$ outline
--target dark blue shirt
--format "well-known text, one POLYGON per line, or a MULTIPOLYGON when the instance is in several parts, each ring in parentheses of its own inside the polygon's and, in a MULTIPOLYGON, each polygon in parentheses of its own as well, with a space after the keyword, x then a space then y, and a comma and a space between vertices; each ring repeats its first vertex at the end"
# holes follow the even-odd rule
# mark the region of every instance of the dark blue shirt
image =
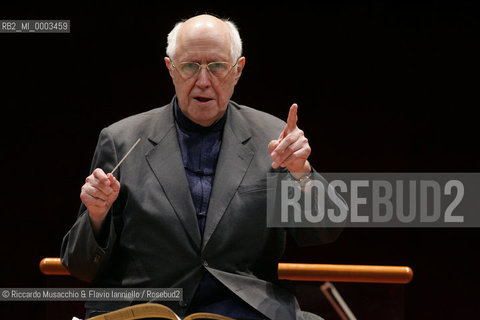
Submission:
MULTIPOLYGON (((192 198, 196 212, 200 231, 203 237, 209 201, 217 162, 222 140, 223 129, 226 121, 226 114, 219 120, 209 127, 203 127, 193 122, 185 116, 178 106, 176 98, 174 106, 176 125, 181 152, 192 198)), ((187 313, 204 312, 215 313, 239 319, 260 319, 264 317, 253 308, 230 291, 207 271, 204 276, 193 298, 187 313)))

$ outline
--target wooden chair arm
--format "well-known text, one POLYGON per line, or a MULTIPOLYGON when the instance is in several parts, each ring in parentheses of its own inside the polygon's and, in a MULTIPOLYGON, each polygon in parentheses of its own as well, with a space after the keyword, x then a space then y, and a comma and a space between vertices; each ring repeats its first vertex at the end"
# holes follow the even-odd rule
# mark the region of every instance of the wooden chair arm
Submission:
MULTIPOLYGON (((413 277, 413 273, 412 269, 406 266, 381 266, 359 265, 312 264, 278 263, 278 273, 279 279, 283 279, 299 281, 320 281, 343 282, 357 282, 380 283, 409 283, 413 277)), ((43 258, 40 263, 40 270, 43 274, 50 275, 70 275, 69 271, 61 264, 60 258, 43 258)))
POLYGON ((70 275, 70 273, 63 265, 60 258, 43 258, 40 262, 39 267, 41 272, 46 275, 70 275))
POLYGON ((413 272, 411 268, 406 266, 385 266, 363 265, 348 265, 326 264, 306 264, 284 263, 279 263, 278 268, 278 273, 279 279, 285 279, 299 281, 319 281, 342 282, 356 282, 379 283, 409 283, 413 277, 413 272))

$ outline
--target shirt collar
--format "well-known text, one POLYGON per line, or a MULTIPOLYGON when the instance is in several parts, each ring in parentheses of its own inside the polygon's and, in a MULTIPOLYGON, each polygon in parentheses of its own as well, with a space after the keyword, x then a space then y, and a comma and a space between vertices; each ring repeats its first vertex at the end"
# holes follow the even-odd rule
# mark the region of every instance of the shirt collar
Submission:
POLYGON ((226 122, 227 112, 218 120, 209 127, 205 127, 195 123, 185 116, 181 110, 178 105, 177 98, 174 98, 174 110, 175 120, 180 129, 185 131, 202 133, 215 132, 222 131, 226 122))

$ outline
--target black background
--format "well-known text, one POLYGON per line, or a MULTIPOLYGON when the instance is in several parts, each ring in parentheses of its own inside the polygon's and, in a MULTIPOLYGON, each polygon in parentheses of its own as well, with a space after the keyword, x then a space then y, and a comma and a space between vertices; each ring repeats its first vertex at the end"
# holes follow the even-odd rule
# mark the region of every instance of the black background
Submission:
MULTIPOLYGON (((163 61, 167 34, 179 19, 206 12, 230 18, 237 23, 244 42, 245 69, 232 99, 286 119, 291 102, 299 103, 299 123, 312 145, 311 162, 319 172, 479 172, 477 109, 479 102, 480 10, 474 1, 330 1, 315 5, 300 1, 253 3, 204 2, 197 4, 177 1, 154 4, 143 2, 105 5, 51 5, 7 3, 0 4, 0 19, 71 19, 71 34, 0 34, 0 103, 2 115, 1 182, 0 287, 84 286, 72 278, 40 275, 37 263, 45 256, 58 256, 62 237, 74 222, 79 203, 79 190, 87 175, 99 130, 121 118, 167 104, 175 93, 163 61)), ((359 319, 445 319, 474 318, 477 314, 480 282, 477 273, 480 238, 478 229, 406 229, 347 229, 335 244, 309 248, 288 247, 282 261, 359 264, 409 265, 416 273, 409 285, 336 284, 359 319)), ((10 315, 17 319, 71 319, 72 314, 81 316, 81 304, 29 302, 0 303, 1 316, 10 315)), ((302 306, 332 319, 336 319, 314 284, 299 285, 302 306)))

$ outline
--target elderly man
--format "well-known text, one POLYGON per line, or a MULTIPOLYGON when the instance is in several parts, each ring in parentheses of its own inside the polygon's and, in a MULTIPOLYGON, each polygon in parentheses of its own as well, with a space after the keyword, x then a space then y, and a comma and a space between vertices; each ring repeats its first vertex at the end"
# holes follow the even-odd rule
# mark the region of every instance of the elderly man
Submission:
MULTIPOLYGON (((304 319, 294 295, 277 284, 277 264, 285 247, 286 229, 266 227, 266 176, 268 172, 287 172, 302 185, 317 174, 309 165, 310 146, 297 124, 297 105, 291 106, 286 123, 270 115, 236 103, 230 100, 245 65, 240 37, 233 23, 208 15, 201 15, 177 24, 168 36, 166 64, 174 85, 176 95, 168 105, 120 121, 102 130, 92 163, 93 172, 87 179, 81 190, 82 205, 76 222, 64 238, 61 252, 62 262, 73 275, 101 287, 134 287, 183 288, 183 300, 179 302, 161 301, 182 316, 199 311, 216 313, 242 319, 304 319), (139 137, 141 142, 113 176, 109 172, 139 137)), ((332 241, 338 236, 336 230, 320 228, 288 229, 298 244, 317 244, 332 241)), ((128 302, 100 302, 90 301, 86 303, 87 317, 127 306, 128 302)))

